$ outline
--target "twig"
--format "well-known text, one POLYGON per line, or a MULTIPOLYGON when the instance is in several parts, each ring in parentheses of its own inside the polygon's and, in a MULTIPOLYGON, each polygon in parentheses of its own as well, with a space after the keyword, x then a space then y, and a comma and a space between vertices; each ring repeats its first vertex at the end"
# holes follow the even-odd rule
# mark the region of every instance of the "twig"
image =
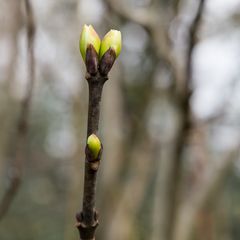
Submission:
MULTIPOLYGON (((83 201, 82 212, 77 214, 77 226, 80 235, 80 239, 87 240, 95 240, 95 232, 98 225, 98 217, 97 213, 95 209, 96 182, 97 172, 100 161, 101 153, 100 154, 96 161, 93 162, 89 153, 88 154, 88 149, 86 146, 85 174, 84 179, 84 188, 83 201)), ((87 137, 92 134, 96 134, 98 130, 100 111, 100 104, 103 86, 108 78, 106 76, 102 76, 98 73, 95 77, 87 74, 86 78, 88 82, 89 88, 89 101, 88 118, 87 137)))
POLYGON ((187 52, 186 59, 186 70, 185 74, 182 92, 180 94, 180 98, 178 102, 181 113, 180 126, 178 134, 176 138, 176 145, 174 161, 173 166, 170 177, 169 196, 169 211, 168 226, 167 235, 170 240, 173 238, 173 230, 175 225, 175 221, 177 213, 179 196, 179 191, 181 175, 182 167, 182 157, 186 141, 186 139, 190 129, 192 128, 191 117, 190 100, 192 93, 192 60, 193 50, 195 46, 196 40, 196 36, 199 30, 200 25, 204 7, 205 0, 200 0, 200 2, 195 16, 189 29, 189 35, 187 52))
POLYGON ((34 81, 35 66, 34 59, 34 43, 35 29, 35 25, 32 7, 29 0, 25 0, 26 16, 27 37, 28 53, 28 67, 29 65, 28 74, 28 82, 27 91, 25 97, 22 102, 21 107, 20 115, 17 124, 16 143, 16 147, 14 151, 14 162, 11 168, 10 182, 8 187, 5 192, 0 203, 0 221, 4 217, 9 209, 12 202, 19 188, 21 182, 21 178, 22 172, 25 156, 25 151, 26 140, 28 128, 29 110, 32 96, 34 81))

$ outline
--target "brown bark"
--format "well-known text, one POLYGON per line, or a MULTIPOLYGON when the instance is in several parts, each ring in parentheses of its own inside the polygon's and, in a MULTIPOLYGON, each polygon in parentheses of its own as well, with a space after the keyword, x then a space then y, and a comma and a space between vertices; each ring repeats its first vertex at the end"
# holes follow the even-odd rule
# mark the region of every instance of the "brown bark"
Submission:
MULTIPOLYGON (((96 184, 97 172, 100 161, 101 151, 97 159, 93 161, 86 145, 85 175, 84 178, 84 186, 83 201, 82 212, 77 214, 76 218, 78 222, 77 226, 80 235, 80 239, 86 240, 95 239, 95 232, 98 225, 98 217, 97 213, 95 209, 96 191, 96 184)), ((108 78, 97 73, 98 74, 94 76, 87 74, 86 78, 88 82, 89 88, 89 101, 88 118, 87 137, 93 134, 97 134, 98 130, 99 121, 100 113, 100 105, 103 86, 105 82, 108 78)))

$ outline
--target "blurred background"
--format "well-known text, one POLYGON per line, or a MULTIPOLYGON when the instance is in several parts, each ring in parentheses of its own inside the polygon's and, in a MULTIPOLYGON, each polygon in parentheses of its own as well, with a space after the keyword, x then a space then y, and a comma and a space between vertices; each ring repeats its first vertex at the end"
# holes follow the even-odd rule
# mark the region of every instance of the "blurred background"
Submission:
POLYGON ((75 225, 75 215, 82 207, 84 157, 86 133, 88 95, 85 68, 79 52, 78 41, 83 24, 92 24, 101 37, 112 28, 122 31, 123 43, 122 52, 113 67, 103 93, 99 135, 104 145, 104 152, 98 177, 97 194, 97 208, 100 214, 100 225, 97 230, 97 239, 112 240, 240 240, 240 160, 239 156, 240 134, 240 0, 93 0, 0 0, 0 201, 0 240, 69 240, 80 239, 75 225))

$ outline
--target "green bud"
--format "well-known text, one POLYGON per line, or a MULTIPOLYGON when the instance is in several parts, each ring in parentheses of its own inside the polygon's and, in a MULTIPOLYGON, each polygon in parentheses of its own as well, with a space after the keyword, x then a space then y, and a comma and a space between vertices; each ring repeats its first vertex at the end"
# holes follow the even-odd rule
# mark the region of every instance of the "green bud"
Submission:
POLYGON ((121 32, 116 30, 110 30, 104 37, 101 43, 100 54, 100 60, 103 56, 110 48, 114 50, 116 55, 116 59, 118 57, 121 51, 121 41, 122 43, 121 36, 121 32))
POLYGON ((92 45, 98 55, 100 49, 101 41, 98 35, 92 26, 93 25, 86 26, 88 25, 84 25, 83 29, 81 33, 79 44, 80 51, 84 61, 86 60, 86 56, 87 48, 90 46, 88 45, 92 45))
POLYGON ((95 159, 97 158, 101 149, 101 143, 99 139, 95 134, 91 134, 88 138, 87 141, 87 145, 92 155, 95 159))

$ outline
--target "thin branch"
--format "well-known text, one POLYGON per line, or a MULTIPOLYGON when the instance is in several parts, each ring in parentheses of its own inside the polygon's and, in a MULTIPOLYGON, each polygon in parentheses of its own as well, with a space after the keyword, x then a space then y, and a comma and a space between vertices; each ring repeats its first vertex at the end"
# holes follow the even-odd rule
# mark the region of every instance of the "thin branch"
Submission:
MULTIPOLYGON (((76 225, 79 231, 80 239, 85 240, 95 240, 95 232, 98 225, 98 215, 95 209, 96 191, 96 186, 97 172, 100 162, 101 152, 98 157, 94 162, 89 153, 87 145, 86 147, 85 173, 84 179, 84 183, 83 202, 82 211, 76 215, 77 223, 76 225)), ((93 134, 97 134, 98 130, 99 121, 100 113, 100 105, 102 93, 103 86, 108 77, 102 76, 99 73, 95 76, 87 74, 86 78, 88 82, 89 88, 89 101, 88 118, 87 137, 93 134)))
POLYGON ((26 15, 26 19, 28 56, 28 82, 27 91, 25 97, 22 102, 21 107, 20 115, 17 124, 16 143, 16 147, 14 151, 14 162, 11 168, 11 175, 9 181, 10 181, 9 185, 4 194, 0 203, 0 220, 5 216, 8 211, 15 196, 19 188, 21 181, 23 166, 25 158, 25 153, 26 139, 28 130, 29 110, 31 102, 33 88, 34 82, 35 69, 34 54, 34 43, 35 29, 35 25, 32 7, 29 0, 25 0, 26 15))
POLYGON ((189 91, 188 89, 192 87, 191 84, 192 86, 191 80, 192 82, 192 59, 193 51, 197 41, 197 34, 198 34, 201 23, 202 18, 205 4, 206 1, 204 0, 200 0, 200 2, 195 16, 189 29, 189 39, 187 51, 186 64, 186 76, 185 89, 185 93, 189 91))
POLYGON ((184 79, 183 88, 178 102, 180 111, 181 111, 179 131, 176 140, 176 145, 174 161, 173 166, 171 173, 169 177, 171 179, 169 187, 169 207, 168 226, 167 235, 169 240, 173 239, 173 231, 178 208, 179 192, 182 168, 183 154, 186 142, 187 137, 189 132, 192 127, 191 118, 190 100, 192 93, 192 56, 196 41, 196 37, 199 30, 200 25, 204 7, 205 0, 200 0, 200 2, 195 16, 189 29, 189 35, 187 52, 186 59, 186 70, 184 79))

